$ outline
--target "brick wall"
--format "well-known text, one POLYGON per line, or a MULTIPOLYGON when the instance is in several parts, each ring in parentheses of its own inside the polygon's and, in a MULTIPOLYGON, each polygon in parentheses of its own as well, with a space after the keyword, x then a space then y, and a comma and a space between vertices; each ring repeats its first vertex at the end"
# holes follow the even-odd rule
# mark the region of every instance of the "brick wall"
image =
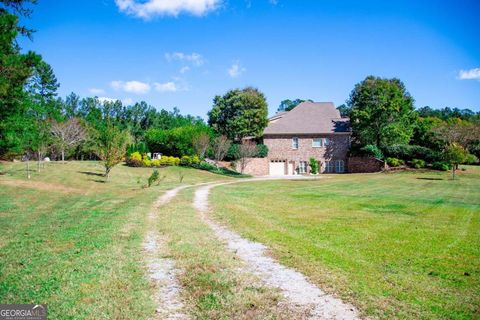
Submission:
POLYGON ((370 173, 383 171, 385 168, 385 162, 381 160, 371 157, 349 157, 347 162, 348 172, 351 173, 370 173))
MULTIPOLYGON (((246 174, 254 176, 264 176, 269 174, 269 159, 267 158, 248 158, 246 166, 243 173, 246 174)), ((240 173, 241 169, 239 161, 237 161, 237 164, 236 171, 240 173)))
MULTIPOLYGON (((269 148, 268 160, 281 160, 294 161, 296 169, 298 167, 299 161, 308 161, 312 157, 321 162, 321 172, 325 172, 325 161, 329 161, 342 160, 346 163, 349 146, 349 135, 343 134, 337 134, 339 135, 297 136, 288 135, 280 136, 264 136, 264 144, 269 148), (312 147, 313 138, 328 138, 332 141, 330 145, 317 148, 312 147), (299 144, 298 149, 292 149, 292 138, 296 136, 299 140, 299 144)), ((267 172, 268 170, 268 162, 267 164, 267 172)))

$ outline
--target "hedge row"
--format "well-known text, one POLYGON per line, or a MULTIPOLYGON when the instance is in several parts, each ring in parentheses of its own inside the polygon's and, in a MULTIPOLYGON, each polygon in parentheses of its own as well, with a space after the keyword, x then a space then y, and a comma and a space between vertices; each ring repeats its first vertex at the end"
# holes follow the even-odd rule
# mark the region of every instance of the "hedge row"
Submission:
POLYGON ((198 164, 201 162, 198 156, 182 156, 181 158, 177 157, 166 156, 162 156, 161 159, 157 159, 151 160, 146 154, 142 156, 139 152, 135 152, 126 158, 127 165, 134 167, 153 167, 176 166, 180 165, 183 166, 190 166, 198 164))

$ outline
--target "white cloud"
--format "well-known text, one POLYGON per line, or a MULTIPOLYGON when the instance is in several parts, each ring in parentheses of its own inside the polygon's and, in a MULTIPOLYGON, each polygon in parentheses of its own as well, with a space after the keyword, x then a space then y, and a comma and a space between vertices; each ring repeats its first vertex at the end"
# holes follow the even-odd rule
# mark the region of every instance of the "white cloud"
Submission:
POLYGON ((155 89, 156 90, 160 92, 175 92, 179 90, 175 82, 171 81, 163 83, 159 83, 157 82, 153 84, 155 89))
POLYGON ((186 66, 182 67, 179 71, 182 75, 183 74, 189 71, 190 69, 190 67, 186 66))
POLYGON ((103 103, 108 102, 116 102, 118 99, 107 97, 99 97, 97 98, 99 102, 103 103))
POLYGON ((111 82, 110 85, 113 89, 118 90, 122 90, 126 92, 138 94, 145 94, 149 92, 151 88, 150 84, 134 80, 125 82, 116 80, 111 82))
POLYGON ((201 16, 217 9, 223 0, 142 0, 115 0, 115 2, 120 11, 146 20, 150 19, 156 16, 177 16, 182 13, 188 13, 197 16, 201 16))
POLYGON ((232 65, 227 71, 229 75, 233 78, 239 77, 242 74, 246 71, 246 68, 242 67, 239 62, 236 62, 232 64, 232 65))
POLYGON ((123 105, 130 105, 134 102, 133 101, 131 98, 119 99, 108 97, 97 97, 98 101, 102 103, 108 102, 112 102, 111 103, 118 101, 116 100, 120 100, 121 101, 123 105))
POLYGON ((278 0, 269 0, 269 3, 273 5, 277 5, 278 4, 278 0))
POLYGON ((90 88, 89 91, 91 94, 98 95, 103 94, 106 92, 102 89, 96 88, 90 88))
POLYGON ((204 64, 206 62, 205 61, 201 54, 195 53, 188 54, 180 52, 175 52, 173 53, 167 53, 166 52, 165 57, 169 62, 177 60, 178 61, 185 61, 190 63, 196 66, 200 66, 204 64))
POLYGON ((472 80, 477 79, 475 80, 480 80, 480 68, 472 68, 474 69, 466 70, 460 70, 460 71, 457 77, 460 80, 472 80))

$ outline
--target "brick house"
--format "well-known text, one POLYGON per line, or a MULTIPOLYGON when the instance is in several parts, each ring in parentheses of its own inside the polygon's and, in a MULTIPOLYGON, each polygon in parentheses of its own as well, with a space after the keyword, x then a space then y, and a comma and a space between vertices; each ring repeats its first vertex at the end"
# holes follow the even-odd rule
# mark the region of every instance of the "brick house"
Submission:
POLYGON ((314 157, 319 163, 320 173, 341 173, 346 172, 347 154, 350 144, 351 129, 349 119, 341 117, 340 113, 331 102, 303 102, 291 111, 277 114, 269 119, 269 123, 264 132, 263 140, 269 151, 267 159, 259 160, 256 175, 282 175, 305 174, 310 172, 309 160, 314 157))

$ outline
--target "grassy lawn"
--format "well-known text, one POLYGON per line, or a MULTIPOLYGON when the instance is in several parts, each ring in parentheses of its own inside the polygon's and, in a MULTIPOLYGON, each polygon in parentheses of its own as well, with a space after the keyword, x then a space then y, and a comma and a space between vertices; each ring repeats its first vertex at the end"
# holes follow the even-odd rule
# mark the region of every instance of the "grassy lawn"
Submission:
POLYGON ((294 267, 308 275, 311 280, 329 292, 333 292, 358 306, 364 314, 385 319, 396 318, 408 319, 417 318, 472 319, 480 316, 480 167, 468 167, 467 171, 459 173, 458 181, 450 181, 450 173, 414 173, 347 175, 328 175, 318 181, 271 181, 223 186, 214 189, 211 198, 217 218, 250 239, 264 243, 271 248, 271 254, 287 265, 294 267))
POLYGON ((180 184, 181 175, 185 184, 222 180, 227 178, 202 171, 185 168, 164 168, 159 171, 166 177, 160 185, 147 189, 140 188, 153 170, 142 168, 131 168, 119 165, 113 171, 109 182, 104 183, 101 164, 94 162, 70 162, 66 164, 50 163, 39 173, 32 171, 32 180, 25 179, 24 163, 2 163, 2 171, 7 173, 0 176, 0 302, 5 303, 48 303, 49 317, 56 319, 144 319, 154 314, 155 310, 151 289, 145 275, 141 253, 141 244, 144 235, 146 215, 155 199, 164 191, 180 184))

